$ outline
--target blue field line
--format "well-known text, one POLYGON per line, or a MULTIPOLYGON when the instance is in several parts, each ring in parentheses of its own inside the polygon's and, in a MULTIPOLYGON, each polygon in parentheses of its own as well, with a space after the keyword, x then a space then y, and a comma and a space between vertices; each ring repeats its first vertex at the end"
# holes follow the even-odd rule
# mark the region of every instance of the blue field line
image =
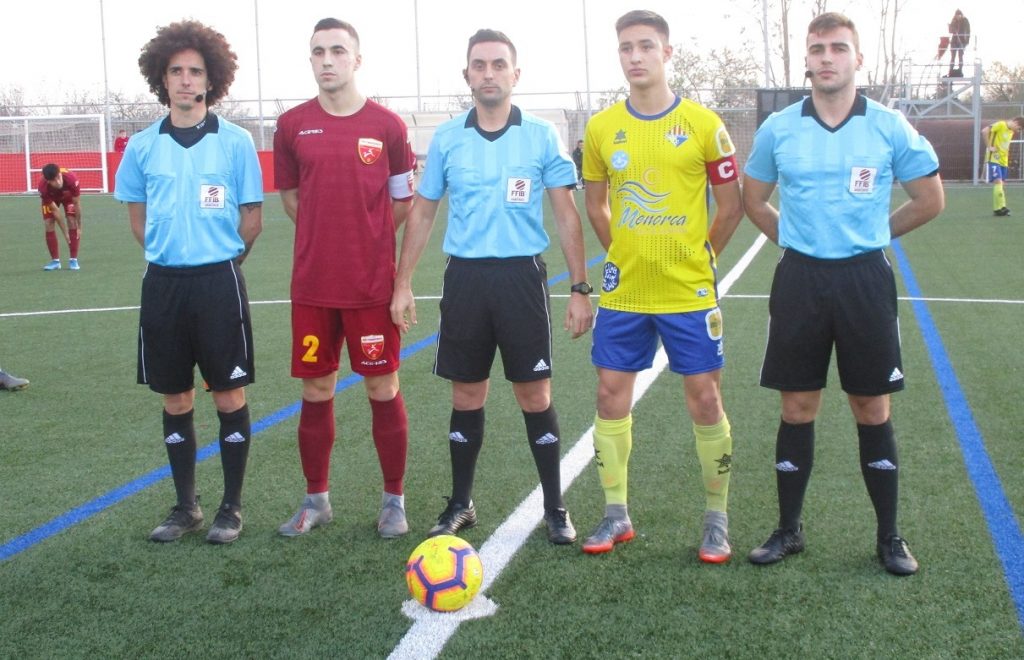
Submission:
MULTIPOLYGON (((0 545, 0 563, 57 534, 77 524, 170 476, 169 466, 163 466, 141 476, 46 522, 27 532, 0 545)), ((301 410, 301 401, 297 401, 268 415, 253 423, 251 431, 253 436, 292 417, 301 410)), ((401 349, 400 359, 404 360, 436 342, 437 333, 401 349)), ((219 440, 197 449, 197 464, 219 454, 219 440)), ((362 376, 351 374, 339 380, 335 391, 340 392, 362 381, 362 376)), ((567 271, 549 278, 547 283, 551 286, 569 277, 567 271)), ((603 259, 604 254, 591 259, 587 265, 588 269, 603 259)))
MULTIPOLYGON (((913 300, 912 304, 950 417, 958 436, 965 464, 983 512, 1017 612, 1019 624, 1024 628, 1024 538, 1014 512, 1002 488, 999 477, 987 453, 982 435, 977 425, 926 303, 920 300, 913 300)), ((922 294, 906 256, 898 241, 894 241, 892 247, 910 298, 921 298, 922 294)))

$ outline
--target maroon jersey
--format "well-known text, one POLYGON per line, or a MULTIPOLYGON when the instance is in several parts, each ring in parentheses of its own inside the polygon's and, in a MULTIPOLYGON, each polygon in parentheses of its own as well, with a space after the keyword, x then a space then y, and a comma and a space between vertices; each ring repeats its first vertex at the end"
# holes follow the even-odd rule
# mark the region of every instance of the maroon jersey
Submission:
POLYGON ((113 146, 115 152, 120 153, 125 152, 128 142, 129 138, 127 136, 123 137, 119 137, 115 138, 113 146))
POLYGON ((77 176, 71 172, 63 168, 60 170, 63 180, 62 188, 58 189, 50 186, 48 181, 44 178, 41 179, 37 188, 44 206, 53 203, 60 205, 73 201, 73 199, 80 196, 80 185, 77 176))
POLYGON ((396 241, 389 178, 411 173, 415 160, 407 138, 407 127, 397 114, 370 100, 352 116, 338 117, 326 113, 315 98, 279 116, 274 141, 275 186, 280 190, 299 189, 291 293, 292 302, 321 307, 359 308, 389 303, 392 295, 395 272, 396 241))

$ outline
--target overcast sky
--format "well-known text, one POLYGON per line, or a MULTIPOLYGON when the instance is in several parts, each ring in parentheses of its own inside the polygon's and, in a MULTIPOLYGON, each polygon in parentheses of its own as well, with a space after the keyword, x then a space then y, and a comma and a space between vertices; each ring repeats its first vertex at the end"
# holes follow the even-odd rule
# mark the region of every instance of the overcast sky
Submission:
MULTIPOLYGON (((591 90, 610 90, 622 85, 613 26, 616 18, 629 9, 646 8, 660 12, 670 22, 672 43, 698 49, 730 47, 752 49, 759 64, 764 61, 760 30, 761 0, 648 0, 637 3, 614 0, 515 0, 503 2, 480 0, 365 0, 358 2, 307 0, 102 0, 106 40, 101 39, 100 0, 49 0, 6 3, 0 34, 0 87, 19 86, 31 102, 61 102, 69 89, 103 94, 105 49, 108 89, 129 94, 148 93, 136 66, 140 48, 153 36, 156 27, 185 18, 196 18, 224 33, 238 54, 240 68, 230 94, 236 99, 256 99, 260 82, 264 99, 301 99, 316 93, 308 61, 308 41, 315 21, 328 15, 351 22, 361 35, 363 62, 358 84, 366 95, 414 97, 417 93, 416 25, 419 18, 419 89, 423 95, 464 93, 461 76, 467 39, 478 27, 504 30, 517 45, 522 76, 517 92, 551 93, 587 90, 587 59, 591 90), (259 63, 256 44, 257 7, 259 32, 259 63), (586 6, 586 43, 582 7, 586 6)), ((1016 65, 1024 59, 1019 43, 1024 31, 1024 14, 1016 1, 983 4, 940 0, 901 0, 900 30, 904 47, 921 63, 931 60, 955 8, 961 5, 971 22, 974 38, 965 59, 980 57, 987 66, 996 60, 1016 65)), ((846 12, 859 26, 867 71, 876 68, 879 0, 831 0, 829 9, 846 12)), ((800 74, 804 30, 811 14, 807 0, 795 0, 791 16, 796 76, 800 74)))

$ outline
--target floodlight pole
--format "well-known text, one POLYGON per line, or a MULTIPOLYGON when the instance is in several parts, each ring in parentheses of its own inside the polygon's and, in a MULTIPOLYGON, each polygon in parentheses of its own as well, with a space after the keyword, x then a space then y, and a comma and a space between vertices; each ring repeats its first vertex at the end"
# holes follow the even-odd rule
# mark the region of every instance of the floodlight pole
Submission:
MULTIPOLYGON (((106 135, 101 135, 101 139, 100 144, 101 150, 105 151, 109 148, 108 141, 112 135, 111 115, 109 97, 109 89, 107 67, 105 31, 105 20, 103 0, 99 0, 99 4, 101 25, 101 42, 103 69, 104 89, 104 111, 106 131, 106 135)), ((101 152, 101 169, 103 178, 101 188, 103 192, 108 192, 107 161, 106 154, 101 152)))
POLYGON ((264 130, 264 119, 261 77, 260 47, 258 9, 258 0, 254 0, 255 37, 256 53, 257 83, 258 105, 260 148, 261 152, 266 150, 264 130))
POLYGON ((421 80, 420 69, 420 54, 419 33, 418 10, 418 0, 413 0, 414 10, 414 28, 415 50, 416 74, 416 84, 417 112, 422 112, 421 80))
POLYGON ((769 75, 770 69, 770 54, 768 28, 768 0, 762 0, 762 26, 764 54, 764 85, 767 89, 770 85, 770 79, 769 75))
POLYGON ((582 0, 582 20, 584 44, 585 72, 585 78, 587 102, 587 118, 588 122, 592 114, 591 93, 589 63, 589 52, 587 28, 587 13, 586 0, 582 0))

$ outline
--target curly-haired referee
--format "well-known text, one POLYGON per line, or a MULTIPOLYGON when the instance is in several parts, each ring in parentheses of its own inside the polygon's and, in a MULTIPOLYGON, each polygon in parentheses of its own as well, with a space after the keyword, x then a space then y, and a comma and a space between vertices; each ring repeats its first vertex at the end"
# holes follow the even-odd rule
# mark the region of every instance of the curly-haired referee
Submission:
POLYGON ((241 528, 241 492, 251 433, 244 387, 254 381, 253 341, 246 289, 240 266, 262 228, 262 175, 250 133, 208 111, 227 93, 237 68, 236 56, 222 34, 196 21, 185 21, 162 27, 143 49, 138 64, 152 91, 170 110, 169 115, 131 138, 117 173, 115 198, 127 204, 133 234, 144 248, 147 267, 143 278, 138 346, 138 381, 164 396, 163 433, 178 502, 149 538, 166 543, 201 529, 204 523, 195 487, 196 435, 193 420, 194 389, 193 372, 197 364, 213 398, 220 421, 219 439, 224 477, 224 497, 206 539, 212 543, 229 543, 237 539, 241 528))

